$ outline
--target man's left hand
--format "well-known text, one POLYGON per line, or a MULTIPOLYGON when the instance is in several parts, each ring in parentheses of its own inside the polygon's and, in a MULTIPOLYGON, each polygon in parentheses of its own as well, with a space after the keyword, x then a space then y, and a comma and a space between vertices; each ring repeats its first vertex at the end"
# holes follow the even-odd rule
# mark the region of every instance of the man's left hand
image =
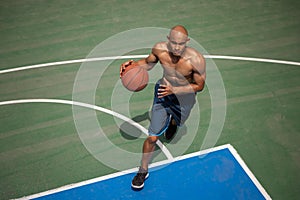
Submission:
POLYGON ((161 98, 167 96, 171 94, 173 94, 173 90, 174 90, 172 85, 170 83, 166 78, 163 78, 163 84, 161 84, 159 85, 158 94, 158 98, 161 98))

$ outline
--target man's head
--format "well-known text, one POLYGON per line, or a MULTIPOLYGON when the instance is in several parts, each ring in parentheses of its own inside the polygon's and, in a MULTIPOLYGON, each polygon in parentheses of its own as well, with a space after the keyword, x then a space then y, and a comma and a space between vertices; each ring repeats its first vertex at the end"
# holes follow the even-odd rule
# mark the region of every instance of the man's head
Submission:
POLYGON ((190 40, 188 37, 188 33, 185 27, 180 25, 176 25, 178 26, 174 26, 170 31, 169 35, 167 36, 168 40, 168 48, 171 53, 175 56, 181 56, 184 51, 186 47, 186 43, 190 40))

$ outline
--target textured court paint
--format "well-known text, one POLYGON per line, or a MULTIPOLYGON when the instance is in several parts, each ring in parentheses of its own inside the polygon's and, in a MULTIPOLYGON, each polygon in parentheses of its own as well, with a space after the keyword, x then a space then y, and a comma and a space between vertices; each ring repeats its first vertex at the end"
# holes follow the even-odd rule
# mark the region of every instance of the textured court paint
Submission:
MULTIPOLYGON (((50 99, 24 99, 22 100, 15 100, 0 102, 0 106, 5 105, 19 104, 28 103, 49 103, 64 104, 78 106, 87 108, 92 109, 106 113, 119 118, 133 125, 142 131, 147 135, 148 133, 147 129, 146 129, 142 126, 131 119, 116 112, 109 110, 105 108, 80 102, 70 101, 70 100, 50 99)), ((166 147, 159 140, 158 139, 157 144, 164 153, 169 160, 173 160, 173 157, 166 147)))
POLYGON ((133 191, 130 187, 130 182, 136 171, 130 170, 118 173, 85 183, 59 189, 57 191, 47 192, 23 198, 24 199, 100 199, 106 200, 117 199, 172 199, 250 199, 271 199, 262 187, 252 175, 248 177, 250 170, 244 170, 246 165, 238 155, 231 145, 224 145, 200 152, 198 152, 177 158, 177 161, 165 167, 163 164, 157 164, 151 168, 150 175, 146 181, 144 189, 140 191, 133 191), (158 170, 153 169, 158 168, 158 170))
MULTIPOLYGON (((155 0, 147 1, 102 1, 94 0, 88 1, 68 0, 38 1, 34 0, 20 1, 2 0, 1 5, 1 38, 0 68, 5 69, 32 64, 84 58, 95 45, 116 33, 133 28, 148 26, 155 26, 168 28, 178 23, 186 25, 192 37, 204 46, 209 53, 220 55, 243 55, 249 57, 257 57, 299 61, 300 42, 299 33, 300 21, 299 0, 282 1, 245 1, 228 0, 224 1, 203 1, 193 0, 183 3, 177 0, 171 2, 155 0), (136 10, 143 7, 143 14, 129 11, 136 10)), ((246 62, 223 60, 217 60, 229 95, 228 117, 222 135, 218 144, 231 143, 236 147, 254 173, 268 190, 274 199, 300 199, 299 180, 299 120, 299 68, 292 66, 283 66, 279 64, 262 64, 255 62, 246 62), (261 98, 267 93, 268 98, 261 98)), ((20 158, 1 164, 0 199, 7 199, 38 192, 102 175, 107 171, 94 162, 87 164, 87 160, 82 157, 78 157, 80 144, 72 142, 67 146, 48 150, 37 155, 19 151, 20 158), (56 161, 56 165, 49 165, 48 160, 56 161), (46 179, 47 175, 53 179, 46 179)), ((51 98, 70 99, 68 86, 73 84, 70 73, 76 71, 76 64, 69 67, 38 70, 29 70, 22 73, 11 73, 1 77, 1 100, 32 98, 51 98), (30 81, 22 81, 30 76, 30 81)), ((1 121, 1 127, 11 133, 20 133, 11 138, 10 148, 16 151, 30 146, 22 146, 22 140, 32 136, 32 128, 39 128, 42 117, 43 125, 53 123, 52 128, 35 130, 36 135, 52 135, 49 141, 60 140, 59 134, 51 134, 55 131, 61 131, 61 135, 72 133, 74 127, 69 124, 61 129, 56 128, 58 121, 62 121, 63 110, 67 110, 69 106, 44 105, 33 104, 29 105, 7 106, 1 109, 1 117, 11 116, 11 120, 16 119, 17 123, 10 123, 9 119, 1 121), (37 111, 49 112, 50 116, 40 116, 37 111), (57 108, 60 112, 53 112, 57 108)), ((210 116, 206 113, 209 102, 205 92, 201 97, 201 124, 199 135, 187 153, 198 151, 202 141, 201 134, 205 129, 210 116)), ((144 113, 147 108, 140 106, 134 114, 144 113)), ((1 147, 1 153, 7 153, 3 149, 8 140, 2 139, 5 143, 1 147)), ((135 98, 142 103, 149 96, 135 98)), ((147 54, 146 50, 136 54, 147 54)), ((131 140, 127 145, 132 145, 131 140)))

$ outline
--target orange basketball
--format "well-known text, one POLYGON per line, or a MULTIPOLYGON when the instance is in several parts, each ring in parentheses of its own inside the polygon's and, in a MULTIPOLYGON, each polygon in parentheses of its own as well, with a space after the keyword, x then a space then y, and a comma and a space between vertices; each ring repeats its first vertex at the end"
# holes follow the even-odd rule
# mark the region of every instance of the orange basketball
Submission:
POLYGON ((125 68, 125 71, 122 73, 121 80, 124 87, 131 91, 136 92, 143 90, 147 85, 149 80, 149 76, 147 70, 134 64, 131 65, 125 68))

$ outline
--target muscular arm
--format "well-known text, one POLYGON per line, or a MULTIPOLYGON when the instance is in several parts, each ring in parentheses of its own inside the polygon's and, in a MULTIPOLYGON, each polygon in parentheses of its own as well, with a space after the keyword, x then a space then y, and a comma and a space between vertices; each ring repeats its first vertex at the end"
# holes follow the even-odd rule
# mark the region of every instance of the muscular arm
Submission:
POLYGON ((152 49, 152 51, 148 56, 147 58, 139 60, 137 62, 138 65, 147 69, 148 70, 152 69, 159 60, 157 55, 158 55, 162 48, 160 43, 157 43, 152 49))
POLYGON ((150 55, 147 56, 149 57, 136 61, 137 65, 146 69, 147 70, 151 70, 155 65, 158 61, 158 60, 154 53, 153 54, 153 50, 150 55))
POLYGON ((157 47, 155 47, 159 44, 156 44, 153 48, 151 53, 146 58, 136 61, 131 60, 124 63, 120 66, 120 78, 122 77, 122 73, 125 71, 126 67, 128 67, 129 66, 131 62, 135 62, 133 63, 137 65, 137 66, 145 68, 147 70, 148 70, 152 69, 159 60, 157 56, 157 47))
POLYGON ((193 67, 193 77, 194 83, 192 84, 191 85, 195 92, 199 92, 202 91, 205 85, 206 73, 206 63, 204 58, 202 55, 198 54, 198 56, 191 58, 191 63, 193 67))

